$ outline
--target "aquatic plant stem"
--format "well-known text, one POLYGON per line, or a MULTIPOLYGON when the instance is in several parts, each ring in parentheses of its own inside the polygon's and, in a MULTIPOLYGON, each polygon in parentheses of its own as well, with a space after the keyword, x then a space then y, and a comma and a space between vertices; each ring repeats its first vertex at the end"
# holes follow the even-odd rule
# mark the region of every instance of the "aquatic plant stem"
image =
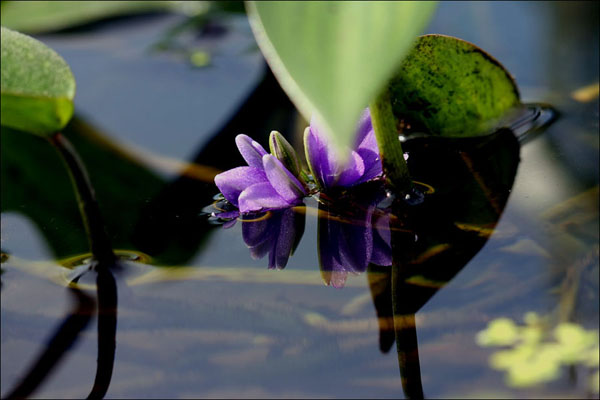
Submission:
POLYGON ((404 155, 396 126, 396 119, 392 112, 391 97, 387 86, 371 103, 369 107, 373 126, 381 157, 383 169, 388 184, 393 188, 400 191, 406 191, 411 187, 412 183, 404 155))
POLYGON ((115 264, 116 260, 108 235, 105 229, 103 221, 97 201, 85 167, 74 147, 68 139, 59 132, 50 137, 49 140, 57 150, 65 164, 69 173, 78 201, 80 211, 89 242, 91 252, 95 260, 95 268, 107 268, 115 264))

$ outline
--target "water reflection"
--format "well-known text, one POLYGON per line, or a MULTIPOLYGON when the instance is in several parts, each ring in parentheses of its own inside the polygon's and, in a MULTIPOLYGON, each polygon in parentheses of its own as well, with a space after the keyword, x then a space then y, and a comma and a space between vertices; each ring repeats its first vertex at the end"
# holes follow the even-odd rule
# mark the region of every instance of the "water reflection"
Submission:
MULTIPOLYGON (((422 398, 424 394, 421 381, 415 314, 475 256, 488 240, 506 205, 518 167, 520 148, 519 141, 512 130, 502 129, 487 138, 449 140, 423 137, 407 140, 405 147, 409 154, 409 166, 412 176, 424 183, 415 185, 416 191, 421 192, 422 201, 389 196, 378 181, 351 190, 325 193, 319 196, 318 215, 318 245, 319 265, 325 284, 340 288, 344 286, 347 275, 366 272, 379 324, 381 352, 389 352, 395 340, 397 345, 398 363, 405 395, 410 398, 422 398)), ((304 231, 304 212, 298 212, 298 207, 263 214, 246 216, 242 219, 242 235, 254 259, 269 254, 269 268, 283 268, 304 231)), ((222 216, 233 217, 231 211, 224 208, 222 216)))
POLYGON ((96 300, 77 286, 78 277, 67 290, 73 297, 73 307, 63 320, 59 327, 49 340, 44 351, 43 350, 21 380, 6 396, 7 399, 19 399, 29 397, 43 382, 56 367, 64 356, 76 343, 96 312, 98 316, 98 342, 96 375, 88 399, 100 399, 104 397, 110 385, 114 364, 116 345, 117 313, 117 291, 116 282, 110 268, 99 268, 96 279, 97 293, 96 300))
POLYGON ((386 193, 380 183, 376 182, 357 192, 352 191, 334 200, 325 194, 321 194, 318 208, 319 212, 318 229, 318 246, 319 264, 325 284, 343 288, 348 273, 363 273, 370 263, 382 266, 388 266, 392 265, 391 238, 389 225, 390 219, 390 210, 378 208, 378 204, 387 198, 386 193))

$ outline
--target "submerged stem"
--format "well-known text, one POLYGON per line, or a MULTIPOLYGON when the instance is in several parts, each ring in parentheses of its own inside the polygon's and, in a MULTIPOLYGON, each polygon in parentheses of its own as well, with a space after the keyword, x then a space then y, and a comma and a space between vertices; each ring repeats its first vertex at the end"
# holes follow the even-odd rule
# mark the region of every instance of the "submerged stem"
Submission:
POLYGON ((98 204, 95 198, 95 194, 84 165, 76 151, 68 139, 60 133, 57 133, 49 139, 59 153, 66 165, 77 197, 80 211, 87 234, 92 255, 97 261, 96 268, 107 268, 114 264, 116 260, 108 235, 105 230, 103 221, 98 204))
POLYGON ((412 183, 396 127, 396 120, 392 111, 391 100, 389 91, 386 87, 373 101, 369 106, 372 122, 381 157, 383 168, 387 182, 392 187, 401 191, 407 191, 410 187, 412 183))

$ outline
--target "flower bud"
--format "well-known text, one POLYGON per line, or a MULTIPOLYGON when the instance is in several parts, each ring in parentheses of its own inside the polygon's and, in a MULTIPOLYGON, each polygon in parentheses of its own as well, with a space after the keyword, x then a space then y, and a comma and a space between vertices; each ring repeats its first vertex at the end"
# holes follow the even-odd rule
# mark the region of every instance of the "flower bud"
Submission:
POLYGON ((269 145, 271 154, 275 156, 295 177, 300 177, 300 164, 296 153, 291 144, 284 138, 282 134, 277 131, 272 131, 269 138, 269 145))

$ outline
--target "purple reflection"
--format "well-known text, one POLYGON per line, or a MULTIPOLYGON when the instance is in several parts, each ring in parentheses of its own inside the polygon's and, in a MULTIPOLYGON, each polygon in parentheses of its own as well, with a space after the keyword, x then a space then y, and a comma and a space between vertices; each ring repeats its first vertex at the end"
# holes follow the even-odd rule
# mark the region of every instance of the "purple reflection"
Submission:
POLYGON ((322 201, 319 206, 319 210, 322 215, 319 219, 318 247, 320 266, 325 284, 340 288, 344 286, 348 273, 358 274, 364 272, 370 263, 382 266, 388 266, 392 265, 391 236, 389 227, 390 217, 389 211, 376 207, 386 195, 381 192, 375 195, 365 196, 350 196, 342 201, 336 201, 335 205, 326 201, 322 201), (334 207, 339 204, 343 204, 343 208, 334 207))
MULTIPOLYGON (((262 215, 256 215, 256 218, 243 220, 242 225, 243 240, 249 248, 252 259, 260 259, 269 254, 269 269, 283 269, 286 265, 290 257, 297 246, 304 232, 305 220, 305 214, 292 208, 278 210, 274 210, 262 215)), ((245 218, 252 218, 252 216, 248 216, 245 218)))

